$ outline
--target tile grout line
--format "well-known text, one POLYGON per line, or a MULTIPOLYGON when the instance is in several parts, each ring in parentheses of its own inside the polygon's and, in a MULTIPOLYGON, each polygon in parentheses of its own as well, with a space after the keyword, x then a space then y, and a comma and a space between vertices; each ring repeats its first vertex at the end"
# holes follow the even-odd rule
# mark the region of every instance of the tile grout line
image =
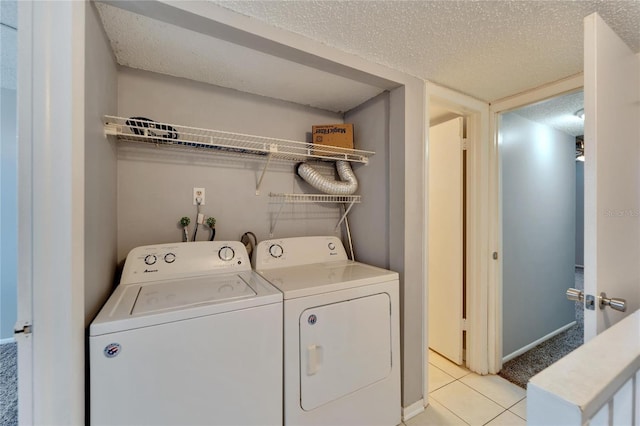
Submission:
MULTIPOLYGON (((461 379, 467 376, 473 372, 470 371, 459 378, 456 378, 432 363, 427 363, 438 369, 453 378, 454 380, 428 393, 429 397, 431 393, 443 388, 457 381, 468 388, 486 398, 500 407, 503 411, 493 418, 483 424, 485 425, 496 419, 498 417, 502 415, 507 411, 508 411, 526 422, 526 420, 516 413, 510 410, 510 409, 521 402, 526 399, 526 395, 513 404, 506 408, 501 404, 488 396, 472 387, 461 381, 461 379)), ((436 399, 434 397, 434 400, 466 424, 468 424, 454 412, 447 407, 436 399)))
POLYGON ((438 402, 438 404, 442 406, 444 408, 454 416, 459 419, 465 424, 468 425, 470 425, 470 423, 468 423, 454 412, 447 407, 442 404, 443 403, 438 402))
POLYGON ((507 409, 509 411, 513 414, 522 419, 526 422, 526 418, 524 418, 518 414, 510 410, 514 407, 520 403, 527 398, 526 395, 526 389, 525 391, 525 396, 507 409))
POLYGON ((485 397, 496 404, 502 408, 506 409, 504 410, 508 410, 511 408, 516 405, 524 399, 526 398, 526 395, 513 404, 506 408, 501 404, 497 401, 493 400, 492 398, 467 384, 461 381, 460 383, 475 391, 476 392, 485 397))
MULTIPOLYGON (((526 398, 526 389, 525 392, 525 396, 524 396, 511 405, 505 408, 504 406, 497 401, 493 400, 492 398, 469 385, 468 385, 460 380, 468 376, 474 372, 469 371, 468 373, 464 375, 457 379, 449 374, 445 372, 445 373, 454 378, 454 381, 460 381, 460 383, 464 385, 482 395, 506 410, 509 410, 516 405, 526 398)), ((432 364, 435 367, 443 371, 443 370, 436 366, 432 364)), ((447 385, 437 388, 440 389, 447 385)), ((487 377, 481 375, 479 377, 487 377)), ((454 383, 451 382, 446 385, 454 383)), ((510 384, 511 382, 506 381, 510 384)))
MULTIPOLYGON (((464 383, 462 382, 459 383, 463 385, 474 391, 484 397, 495 403, 501 408, 504 410, 501 412, 495 417, 484 423, 482 424, 484 425, 488 424, 496 418, 508 411, 508 409, 504 409, 501 405, 492 400, 485 395, 470 387, 464 383)), ((434 398, 434 400, 448 411, 467 425, 471 425, 468 423, 453 411, 446 406, 441 402, 434 398)), ((457 379, 453 381, 459 381, 461 380, 457 379)), ((455 383, 451 381, 448 385, 452 383, 455 383)))
MULTIPOLYGON (((470 423, 468 423, 462 418, 453 411, 447 407, 442 403, 438 401, 434 398, 435 401, 446 410, 449 412, 465 424, 470 426, 470 423)), ((451 383, 453 383, 452 381, 451 383)))

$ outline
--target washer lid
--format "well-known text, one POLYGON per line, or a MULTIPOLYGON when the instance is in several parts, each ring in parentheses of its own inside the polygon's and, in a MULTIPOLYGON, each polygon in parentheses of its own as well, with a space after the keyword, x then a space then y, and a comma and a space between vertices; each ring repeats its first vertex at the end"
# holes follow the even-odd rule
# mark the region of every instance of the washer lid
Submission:
POLYGON ((282 293, 254 272, 247 271, 239 274, 211 275, 187 278, 179 280, 166 280, 143 283, 122 284, 117 287, 89 327, 90 336, 94 336, 152 326, 171 322, 241 310, 282 302, 282 293))
POLYGON ((200 277, 192 279, 187 279, 180 282, 167 282, 153 283, 142 286, 132 310, 132 314, 143 314, 215 302, 219 302, 255 296, 256 293, 240 275, 233 275, 221 280, 214 280, 209 277, 200 277))
POLYGON ((398 280, 398 274, 392 271, 353 261, 340 261, 311 264, 290 267, 261 270, 256 271, 273 285, 283 292, 285 300, 299 297, 303 297, 378 283, 398 280))

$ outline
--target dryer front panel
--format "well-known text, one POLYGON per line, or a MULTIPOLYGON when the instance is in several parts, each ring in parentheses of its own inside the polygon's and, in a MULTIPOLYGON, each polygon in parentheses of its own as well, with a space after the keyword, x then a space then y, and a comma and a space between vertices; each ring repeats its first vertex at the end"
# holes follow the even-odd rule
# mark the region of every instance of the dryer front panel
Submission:
POLYGON ((307 309, 303 311, 299 319, 300 347, 300 402, 302 410, 309 411, 354 392, 387 377, 392 369, 391 301, 387 292, 307 309))

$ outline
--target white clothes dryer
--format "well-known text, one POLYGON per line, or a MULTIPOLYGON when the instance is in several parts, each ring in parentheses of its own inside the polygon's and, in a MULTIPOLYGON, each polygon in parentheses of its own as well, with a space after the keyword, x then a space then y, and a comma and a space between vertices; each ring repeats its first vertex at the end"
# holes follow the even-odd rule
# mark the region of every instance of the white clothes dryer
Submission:
POLYGON ((284 294, 284 425, 376 425, 393 426, 401 423, 399 327, 399 284, 398 273, 348 260, 342 241, 334 237, 302 237, 261 241, 257 246, 254 258, 254 269, 284 294))
POLYGON ((90 326, 90 421, 94 425, 282 425, 282 294, 252 271, 245 247, 239 242, 192 242, 139 247, 129 253, 124 268, 121 282, 90 326))

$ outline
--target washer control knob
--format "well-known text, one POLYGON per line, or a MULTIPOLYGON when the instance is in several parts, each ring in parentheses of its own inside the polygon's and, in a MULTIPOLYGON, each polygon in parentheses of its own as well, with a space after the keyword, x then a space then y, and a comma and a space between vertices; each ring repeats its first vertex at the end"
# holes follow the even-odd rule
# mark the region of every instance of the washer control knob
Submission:
POLYGON ((145 264, 150 265, 152 265, 156 263, 157 259, 158 258, 154 255, 147 255, 144 260, 145 264))
POLYGON ((332 242, 331 242, 328 244, 328 248, 333 251, 334 249, 335 251, 336 245, 332 242))
POLYGON ((220 259, 224 261, 228 261, 232 260, 235 256, 235 252, 234 251, 231 247, 228 246, 224 246, 219 250, 218 254, 220 259))
POLYGON ((176 259, 176 257, 174 253, 167 253, 164 257, 164 261, 167 263, 173 263, 176 259))
POLYGON ((283 250, 282 246, 278 244, 272 244, 269 248, 269 252, 272 257, 277 258, 281 257, 282 256, 284 251, 283 250))

